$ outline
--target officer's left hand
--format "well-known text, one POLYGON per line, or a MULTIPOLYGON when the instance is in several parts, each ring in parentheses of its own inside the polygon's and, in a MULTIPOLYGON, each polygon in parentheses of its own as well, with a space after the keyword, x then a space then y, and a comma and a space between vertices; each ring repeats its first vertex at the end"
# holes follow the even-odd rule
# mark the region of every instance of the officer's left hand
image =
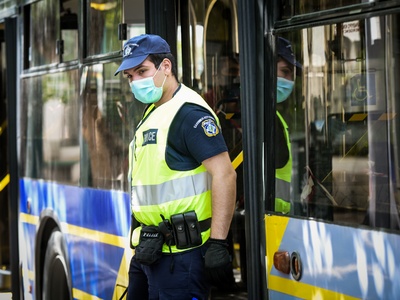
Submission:
POLYGON ((209 246, 205 254, 205 269, 207 278, 210 283, 216 286, 231 284, 233 279, 232 261, 228 249, 228 244, 227 240, 216 239, 210 238, 207 242, 209 246))

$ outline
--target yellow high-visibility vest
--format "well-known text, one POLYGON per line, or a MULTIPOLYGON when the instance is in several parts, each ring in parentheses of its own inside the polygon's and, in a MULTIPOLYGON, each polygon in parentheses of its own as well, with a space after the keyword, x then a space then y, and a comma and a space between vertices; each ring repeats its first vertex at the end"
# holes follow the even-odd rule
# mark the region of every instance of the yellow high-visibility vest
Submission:
MULTIPOLYGON (((137 129, 134 139, 130 144, 129 164, 130 168, 129 177, 131 184, 131 206, 132 212, 139 223, 146 225, 158 225, 162 220, 160 213, 168 220, 171 215, 195 210, 199 222, 211 218, 211 177, 202 164, 189 171, 171 170, 166 162, 167 141, 170 127, 177 113, 185 103, 194 103, 207 109, 214 117, 217 123, 210 122, 209 118, 199 122, 198 126, 203 126, 202 122, 208 122, 206 127, 210 134, 220 132, 220 127, 218 118, 202 97, 194 91, 181 84, 180 88, 173 98, 156 109, 153 104, 149 107, 137 129)), ((202 232, 203 243, 210 237, 210 229, 202 232)), ((132 235, 132 244, 137 244, 138 231, 132 235)), ((187 250, 178 249, 172 245, 171 252, 178 252, 187 250)), ((163 252, 170 253, 169 247, 164 243, 163 252)))
POLYGON ((284 129, 284 133, 289 153, 289 158, 286 164, 282 168, 276 169, 275 178, 276 176, 275 193, 275 212, 289 213, 291 205, 290 202, 290 189, 292 170, 292 161, 291 146, 288 128, 287 124, 279 112, 277 111, 276 113, 284 129))

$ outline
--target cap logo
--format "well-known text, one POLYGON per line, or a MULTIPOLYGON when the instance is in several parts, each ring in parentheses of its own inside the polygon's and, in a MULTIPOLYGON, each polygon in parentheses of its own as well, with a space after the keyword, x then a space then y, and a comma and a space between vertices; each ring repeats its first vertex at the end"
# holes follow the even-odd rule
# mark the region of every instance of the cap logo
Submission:
POLYGON ((139 47, 139 45, 135 43, 136 44, 131 44, 125 45, 123 53, 123 58, 127 57, 127 56, 131 55, 134 49, 134 48, 139 47))

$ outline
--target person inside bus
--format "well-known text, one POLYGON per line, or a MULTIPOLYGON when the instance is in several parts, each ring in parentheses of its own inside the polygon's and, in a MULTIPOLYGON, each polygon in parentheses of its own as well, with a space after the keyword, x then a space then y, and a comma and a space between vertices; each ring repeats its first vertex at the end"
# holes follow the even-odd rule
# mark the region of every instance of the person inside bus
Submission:
POLYGON ((131 206, 133 216, 139 226, 133 230, 131 240, 136 252, 131 260, 129 274, 128 299, 207 299, 210 289, 210 284, 217 285, 225 282, 232 272, 232 262, 228 250, 227 237, 234 210, 236 197, 236 173, 232 166, 224 139, 221 132, 218 119, 213 111, 197 93, 178 81, 176 61, 166 41, 157 35, 145 34, 129 39, 124 45, 122 62, 115 74, 122 72, 129 81, 135 99, 148 105, 136 129, 134 138, 130 145, 129 179, 131 186, 131 206))
MULTIPOLYGON (((276 112, 276 126, 275 143, 276 147, 275 156, 275 165, 276 171, 275 175, 276 179, 275 194, 275 212, 289 213, 291 209, 290 194, 290 188, 292 172, 292 158, 290 140, 288 126, 285 120, 278 110, 276 112)), ((291 43, 286 39, 279 37, 277 50, 278 54, 277 67, 277 104, 281 103, 288 99, 293 90, 296 71, 302 70, 302 65, 297 61, 292 50, 291 43)))

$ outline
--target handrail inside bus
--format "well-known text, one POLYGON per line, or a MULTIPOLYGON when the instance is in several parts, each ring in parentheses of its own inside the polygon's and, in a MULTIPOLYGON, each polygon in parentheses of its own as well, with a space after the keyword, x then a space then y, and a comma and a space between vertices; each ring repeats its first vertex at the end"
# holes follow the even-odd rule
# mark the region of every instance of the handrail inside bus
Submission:
POLYGON ((237 168, 243 161, 243 149, 232 162, 232 167, 233 165, 234 169, 238 169, 237 168))

